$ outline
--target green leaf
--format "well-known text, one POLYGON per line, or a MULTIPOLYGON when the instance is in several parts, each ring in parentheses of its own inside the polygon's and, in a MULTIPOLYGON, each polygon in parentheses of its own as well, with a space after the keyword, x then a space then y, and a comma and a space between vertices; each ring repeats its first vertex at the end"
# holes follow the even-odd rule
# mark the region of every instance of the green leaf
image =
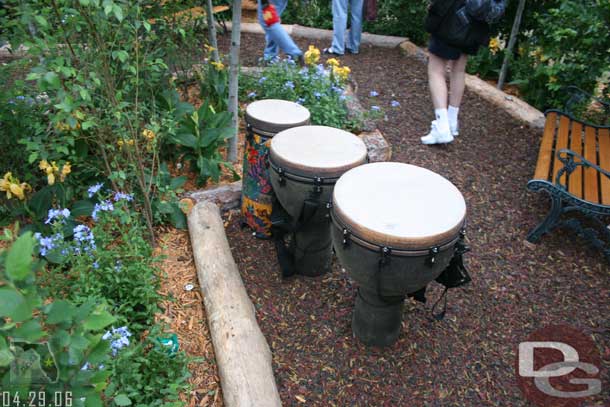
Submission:
POLYGON ((125 395, 123 394, 118 394, 114 399, 115 404, 118 406, 128 406, 132 404, 130 399, 125 395))
POLYGON ((96 310, 85 319, 83 323, 83 327, 87 330, 99 330, 105 328, 117 319, 105 310, 96 310))
POLYGON ((9 279, 15 281, 24 280, 31 274, 32 256, 35 244, 35 242, 31 232, 28 232, 19 237, 19 238, 11 247, 6 258, 5 264, 6 274, 9 279))
POLYGON ((85 407, 103 407, 103 404, 100 395, 93 392, 86 396, 85 403, 85 407))
POLYGON ((89 216, 93 213, 94 205, 90 200, 81 200, 76 202, 72 205, 71 212, 72 217, 84 216, 89 216))
POLYGON ((47 186, 43 188, 34 194, 28 203, 28 205, 35 214, 37 219, 42 219, 46 216, 48 211, 52 205, 53 195, 51 188, 47 186))
POLYGON ((47 334, 42 330, 42 327, 38 320, 33 319, 23 323, 20 327, 13 329, 10 334, 13 338, 19 340, 29 342, 36 342, 47 334))
POLYGON ((69 322, 75 314, 76 310, 74 305, 68 301, 64 300, 56 300, 51 304, 47 307, 46 311, 47 317, 46 322, 50 324, 58 324, 64 322, 69 322))
POLYGON ((106 360, 110 351, 110 345, 109 341, 105 340, 99 339, 101 337, 98 337, 98 342, 91 350, 87 359, 90 363, 97 364, 106 360))
POLYGON ((187 229, 187 222, 185 214, 183 213, 178 204, 173 204, 173 209, 170 215, 172 223, 176 228, 181 229, 187 229))
POLYGON ((46 28, 48 27, 48 23, 46 19, 41 15, 35 15, 34 18, 35 20, 41 27, 46 28))
POLYGON ((170 183, 170 187, 172 190, 176 190, 182 187, 186 183, 187 179, 187 177, 185 176, 179 176, 181 177, 172 178, 171 182, 170 183))
POLYGON ((121 22, 123 19, 124 18, 122 8, 118 5, 114 5, 113 8, 113 12, 118 21, 121 22))
POLYGON ((22 294, 11 287, 4 286, 0 288, 0 317, 8 317, 12 318, 14 322, 20 322, 29 318, 32 313, 32 308, 27 302, 22 294))
POLYGON ((54 88, 59 88, 61 84, 60 81, 59 76, 54 72, 50 71, 45 74, 44 77, 45 82, 54 88))
POLYGON ((79 0, 80 5, 85 7, 89 6, 90 2, 89 0, 79 0))
POLYGON ((12 361, 14 360, 14 356, 10 350, 10 349, 6 348, 1 350, 0 351, 0 367, 4 367, 9 366, 12 361))

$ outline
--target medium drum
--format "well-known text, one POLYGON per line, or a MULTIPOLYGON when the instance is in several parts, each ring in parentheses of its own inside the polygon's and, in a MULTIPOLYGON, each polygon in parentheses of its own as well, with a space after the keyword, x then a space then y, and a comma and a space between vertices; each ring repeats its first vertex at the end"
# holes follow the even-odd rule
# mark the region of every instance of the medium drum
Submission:
POLYGON ((334 186, 338 178, 346 171, 365 163, 367 159, 367 150, 363 141, 358 137, 346 131, 326 126, 301 126, 282 131, 273 138, 270 144, 270 154, 269 158, 271 183, 280 204, 288 216, 284 223, 291 235, 290 250, 293 257, 292 264, 296 273, 309 276, 317 276, 326 273, 330 268, 332 253, 328 210, 334 186))
POLYGON ((397 340, 400 331, 404 299, 406 295, 420 290, 442 273, 454 256, 457 244, 461 241, 466 213, 466 206, 462 194, 451 182, 434 172, 416 166, 400 163, 383 162, 364 165, 346 172, 337 182, 334 190, 331 214, 332 222, 332 239, 338 259, 359 286, 352 322, 353 333, 366 345, 389 346, 397 340))
POLYGON ((268 238, 271 234, 271 223, 270 218, 274 196, 271 184, 269 179, 268 166, 269 140, 279 132, 292 127, 305 125, 309 123, 310 115, 308 109, 296 103, 282 100, 269 99, 257 101, 248 105, 245 115, 246 127, 246 142, 244 151, 242 193, 242 206, 241 210, 244 223, 252 229, 257 237, 268 238))

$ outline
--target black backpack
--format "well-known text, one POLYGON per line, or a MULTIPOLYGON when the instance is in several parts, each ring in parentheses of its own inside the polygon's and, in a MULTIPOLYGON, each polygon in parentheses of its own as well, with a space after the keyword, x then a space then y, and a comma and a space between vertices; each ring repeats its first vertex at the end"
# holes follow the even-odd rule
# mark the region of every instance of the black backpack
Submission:
POLYGON ((486 21, 478 20, 468 14, 466 7, 467 0, 434 0, 431 5, 425 21, 425 27, 427 31, 445 43, 462 50, 474 50, 479 46, 488 44, 490 30, 489 25, 486 21))
POLYGON ((477 20, 486 22, 491 24, 499 20, 504 14, 506 7, 506 0, 466 0, 465 4, 465 8, 468 15, 477 20))

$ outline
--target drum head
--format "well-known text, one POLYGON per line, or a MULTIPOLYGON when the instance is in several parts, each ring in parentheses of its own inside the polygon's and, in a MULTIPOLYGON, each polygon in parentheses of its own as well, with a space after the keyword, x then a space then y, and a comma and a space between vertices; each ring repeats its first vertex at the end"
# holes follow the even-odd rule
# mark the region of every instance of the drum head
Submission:
POLYGON ((305 125, 309 122, 310 116, 308 109, 296 103, 284 100, 268 99, 253 102, 247 106, 245 117, 247 123, 251 125, 254 129, 273 134, 292 127, 305 125))
POLYGON ((282 131, 271 140, 270 147, 270 159, 273 164, 281 167, 287 171, 300 175, 334 178, 341 176, 347 170, 366 162, 367 154, 367 149, 364 143, 358 136, 340 129, 324 126, 301 126, 282 131))
POLYGON ((426 250, 446 243, 457 236, 464 223, 466 212, 466 204, 460 191, 447 179, 427 169, 403 163, 382 162, 368 164, 349 170, 335 184, 333 199, 333 210, 336 217, 354 234, 377 245, 408 250, 426 250))

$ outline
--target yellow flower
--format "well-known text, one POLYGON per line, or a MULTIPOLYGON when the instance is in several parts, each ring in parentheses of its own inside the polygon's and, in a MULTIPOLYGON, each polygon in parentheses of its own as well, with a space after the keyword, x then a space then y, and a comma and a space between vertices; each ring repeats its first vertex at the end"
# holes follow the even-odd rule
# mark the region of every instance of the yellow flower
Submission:
POLYGON ((347 80, 351 72, 350 68, 346 66, 342 67, 334 66, 333 69, 333 74, 338 78, 343 81, 347 80))
POLYGON ((45 171, 49 166, 49 164, 47 160, 41 160, 39 164, 39 169, 45 171))
POLYGON ((55 181, 55 175, 52 173, 51 173, 47 175, 48 186, 49 185, 54 185, 55 181))
POLYGON ((133 146, 134 144, 134 140, 132 139, 128 139, 127 142, 128 145, 133 146))
POLYGON ((212 52, 216 50, 217 49, 207 44, 205 44, 204 47, 206 50, 206 51, 211 53, 212 52))
POLYGON ((334 67, 338 67, 340 64, 339 60, 338 60, 335 58, 331 58, 326 61, 327 66, 328 65, 334 67))
POLYGON ((550 76, 549 78, 549 82, 552 83, 558 82, 557 81, 557 77, 555 76, 550 76))
POLYGON ((155 133, 152 130, 148 129, 144 129, 142 132, 143 137, 147 139, 148 141, 152 141, 155 137, 155 133))
POLYGON ((219 61, 211 61, 210 64, 214 66, 217 71, 222 71, 225 67, 223 63, 219 61))
POLYGON ((0 181, 0 191, 6 192, 7 199, 11 199, 14 196, 21 200, 25 200, 25 191, 31 191, 30 185, 26 183, 19 183, 19 180, 13 177, 11 172, 7 172, 4 176, 0 181))
POLYGON ((494 55, 500 50, 500 41, 498 37, 493 37, 495 38, 491 38, 489 42, 489 48, 490 52, 494 55))
POLYGON ((20 185, 15 183, 11 183, 13 184, 10 184, 10 192, 14 195, 20 200, 24 200, 25 199, 24 188, 20 185))
POLYGON ((67 175, 71 173, 71 166, 70 162, 67 162, 63 165, 60 176, 60 180, 62 183, 65 179, 67 175))
POLYGON ((124 143, 124 141, 122 140, 118 140, 117 143, 118 147, 121 148, 123 147, 124 143))
POLYGON ((0 178, 0 191, 4 192, 9 190, 10 186, 10 179, 12 178, 12 174, 11 172, 7 172, 1 180, 0 178))
POLYGON ((310 45, 308 49, 304 54, 304 60, 307 65, 312 65, 316 64, 319 60, 320 58, 320 50, 315 47, 314 45, 310 45))

